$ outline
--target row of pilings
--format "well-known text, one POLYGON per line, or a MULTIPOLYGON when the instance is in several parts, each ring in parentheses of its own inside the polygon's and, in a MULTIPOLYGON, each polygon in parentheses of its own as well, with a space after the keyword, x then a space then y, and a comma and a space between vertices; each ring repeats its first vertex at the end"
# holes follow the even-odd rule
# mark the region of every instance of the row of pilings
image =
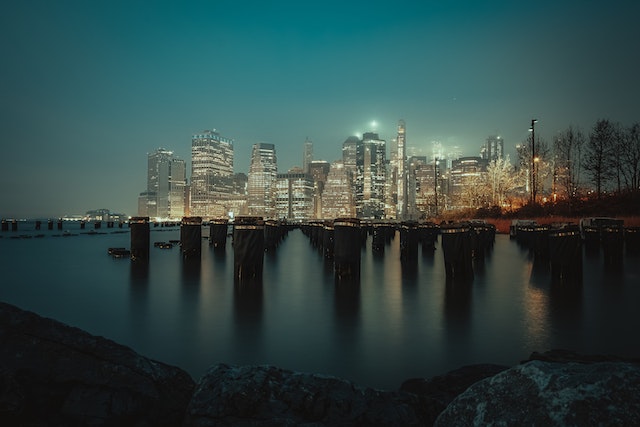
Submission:
MULTIPOLYGON (((261 284, 263 272, 264 258, 265 251, 275 250, 288 232, 288 227, 284 223, 269 220, 264 221, 262 217, 236 217, 232 225, 232 241, 234 256, 234 279, 237 284, 261 284)), ((182 257, 186 262, 196 262, 201 259, 202 237, 203 222, 201 217, 184 217, 180 225, 180 237, 179 244, 182 257)), ((135 217, 130 220, 131 236, 131 261, 144 263, 149 261, 150 235, 150 225, 148 217, 135 217)), ((209 243, 215 254, 225 254, 230 223, 225 219, 209 221, 209 243)))
POLYGON ((518 228, 513 236, 519 245, 528 251, 537 269, 549 267, 554 280, 565 282, 578 282, 582 281, 583 251, 588 260, 602 253, 605 267, 610 270, 621 269, 623 265, 625 247, 628 254, 640 253, 640 227, 624 227, 620 224, 597 227, 580 227, 574 224, 542 225, 530 224, 518 228))
MULTIPOLYGON (((10 220, 2 219, 0 229, 3 232, 14 231, 12 232, 18 231, 20 221, 14 220, 16 219, 10 220)), ((58 231, 63 229, 64 220, 60 219, 54 222, 53 219, 49 219, 46 225, 48 230, 54 230, 54 223, 58 231)), ((43 220, 36 220, 34 223, 34 230, 41 230, 43 226, 43 220)), ((93 227, 95 229, 100 229, 102 226, 102 221, 92 221, 93 227)), ((116 223, 115 221, 106 221, 106 228, 114 228, 116 223)), ((80 229, 86 229, 87 221, 83 220, 79 221, 80 229)), ((125 223, 122 221, 118 221, 118 228, 123 228, 125 223)))
POLYGON ((482 260, 491 251, 495 238, 495 227, 485 223, 465 223, 436 225, 428 222, 407 221, 398 223, 362 221, 356 218, 341 218, 331 221, 321 221, 311 222, 302 226, 302 231, 310 240, 311 244, 321 252, 326 259, 333 261, 335 280, 339 282, 359 282, 361 251, 370 235, 373 256, 380 256, 384 254, 386 246, 399 234, 400 238, 400 256, 404 267, 410 268, 416 264, 420 245, 424 254, 433 254, 438 237, 442 236, 442 246, 446 269, 447 279, 463 281, 473 280, 473 260, 482 260))

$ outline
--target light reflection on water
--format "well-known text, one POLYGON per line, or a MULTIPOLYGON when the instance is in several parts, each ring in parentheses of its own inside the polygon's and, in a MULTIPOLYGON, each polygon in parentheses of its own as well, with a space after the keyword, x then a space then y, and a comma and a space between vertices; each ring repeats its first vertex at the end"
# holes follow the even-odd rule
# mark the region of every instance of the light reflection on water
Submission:
MULTIPOLYGON (((361 253, 361 282, 335 284, 332 267, 299 230, 293 230, 275 252, 266 252, 262 284, 240 287, 233 285, 233 250, 229 240, 225 254, 214 253, 204 239, 200 260, 182 260, 177 247, 167 251, 152 247, 149 266, 110 258, 106 253, 107 247, 130 246, 128 233, 64 238, 10 239, 6 232, 0 240, 2 281, 0 299, 127 345, 147 356, 185 368, 197 379, 214 363, 273 364, 286 368, 342 376, 361 384, 383 388, 397 388, 405 378, 436 375, 466 364, 485 362, 515 364, 533 352, 559 347, 587 352, 639 355, 640 345, 634 338, 640 325, 636 311, 640 296, 639 258, 627 256, 621 269, 605 269, 600 254, 585 255, 583 285, 572 287, 552 285, 549 270, 538 264, 506 236, 497 236, 493 251, 482 261, 474 263, 474 280, 470 283, 447 283, 440 245, 434 253, 420 250, 415 262, 400 262, 398 234, 382 255, 370 251, 371 237, 361 253)), ((151 242, 178 239, 178 229, 152 230, 151 242)))

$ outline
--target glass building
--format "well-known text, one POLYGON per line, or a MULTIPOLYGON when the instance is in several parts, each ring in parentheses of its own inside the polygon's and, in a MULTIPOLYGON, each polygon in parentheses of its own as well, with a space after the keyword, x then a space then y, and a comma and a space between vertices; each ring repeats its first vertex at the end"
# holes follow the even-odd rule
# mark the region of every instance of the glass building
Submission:
POLYGON ((222 136, 215 130, 207 130, 201 133, 192 136, 192 171, 191 180, 190 215, 195 216, 200 216, 204 218, 225 218, 229 211, 228 200, 232 198, 235 186, 233 176, 234 159, 233 140, 222 136))
POLYGON ((248 194, 248 210, 250 215, 257 216, 261 216, 266 219, 276 219, 275 201, 276 197, 277 161, 276 152, 274 144, 264 143, 258 143, 253 145, 247 188, 248 194))
POLYGON ((186 183, 186 166, 184 160, 175 157, 173 152, 160 147, 153 152, 148 154, 147 191, 140 194, 138 206, 138 215, 145 216, 176 219, 184 216, 185 206, 184 190, 186 183))

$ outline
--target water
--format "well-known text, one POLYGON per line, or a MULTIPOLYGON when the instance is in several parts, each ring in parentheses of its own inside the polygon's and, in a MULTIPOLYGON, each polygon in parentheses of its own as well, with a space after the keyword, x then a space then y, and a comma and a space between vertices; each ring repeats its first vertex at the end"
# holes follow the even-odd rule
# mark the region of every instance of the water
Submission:
POLYGON ((563 348, 589 353, 640 356, 640 341, 636 339, 640 321, 637 311, 640 300, 640 257, 626 255, 621 270, 606 269, 601 255, 585 257, 583 285, 577 289, 565 289, 551 284, 548 272, 536 270, 528 254, 505 235, 497 235, 494 250, 482 266, 475 266, 475 277, 471 286, 446 286, 443 257, 438 243, 434 256, 420 253, 414 272, 401 266, 398 233, 381 258, 371 252, 371 237, 362 253, 360 288, 342 289, 335 286, 332 270, 299 229, 290 232, 275 253, 266 253, 262 289, 255 292, 238 292, 233 286, 233 251, 229 240, 225 255, 218 257, 203 239, 201 263, 184 263, 177 246, 169 250, 153 247, 153 242, 178 239, 179 228, 152 228, 149 269, 140 271, 127 259, 114 259, 107 255, 107 247, 130 247, 128 230, 102 228, 99 235, 80 234, 77 223, 63 225, 78 236, 58 237, 60 230, 33 231, 33 223, 21 223, 19 232, 2 232, 0 242, 1 300, 132 347, 142 355, 184 368, 197 380, 215 363, 246 364, 271 364, 288 369, 334 375, 376 388, 395 389, 407 378, 432 376, 472 363, 516 364, 534 351, 563 348), (45 233, 43 238, 13 239, 11 235, 45 233))

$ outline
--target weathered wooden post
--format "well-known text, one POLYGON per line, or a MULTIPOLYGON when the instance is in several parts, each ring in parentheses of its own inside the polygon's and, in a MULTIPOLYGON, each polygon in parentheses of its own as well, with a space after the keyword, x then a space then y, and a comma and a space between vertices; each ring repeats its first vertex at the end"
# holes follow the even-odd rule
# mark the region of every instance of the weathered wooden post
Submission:
POLYGON ((262 217, 236 217, 234 221, 233 236, 234 258, 234 280, 236 284, 261 283, 262 279, 264 259, 264 222, 262 217))
POLYGON ((131 248, 131 260, 138 262, 148 262, 149 258, 150 234, 149 221, 149 217, 132 217, 130 220, 131 236, 130 234, 131 248))
POLYGON ((339 218, 334 221, 334 268, 335 278, 337 282, 346 281, 359 282, 360 276, 361 250, 361 237, 360 220, 356 218, 339 218))
POLYGON ((209 244, 213 247, 214 251, 219 252, 224 252, 226 248, 226 244, 228 229, 228 219, 215 219, 211 221, 210 225, 209 244))
POLYGON ((474 275, 472 264, 471 231, 469 224, 452 224, 454 225, 441 226, 441 240, 445 265, 446 275, 448 280, 458 280, 463 281, 472 280, 474 275))
POLYGON ((183 217, 180 230, 180 242, 182 254, 184 258, 200 258, 201 254, 202 236, 202 217, 183 217))
POLYGON ((582 241, 579 228, 576 226, 566 226, 562 228, 551 230, 548 235, 550 264, 552 281, 559 283, 572 285, 581 284, 582 280, 582 241))
POLYGON ((419 240, 417 224, 415 221, 405 221, 401 223, 400 232, 400 247, 402 260, 406 262, 417 260, 418 246, 418 242, 419 240))

